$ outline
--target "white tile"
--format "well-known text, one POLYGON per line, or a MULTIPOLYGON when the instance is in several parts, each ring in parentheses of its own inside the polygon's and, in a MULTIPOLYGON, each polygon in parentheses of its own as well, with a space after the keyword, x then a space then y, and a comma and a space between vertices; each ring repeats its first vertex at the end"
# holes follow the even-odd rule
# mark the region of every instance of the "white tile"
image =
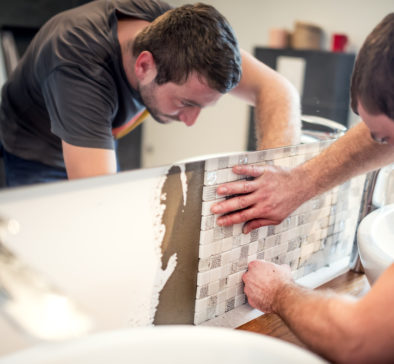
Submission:
POLYGON ((208 258, 204 258, 206 259, 199 259, 198 271, 200 272, 201 271, 205 271, 209 269, 210 265, 209 262, 210 264, 210 259, 208 258))
POLYGON ((205 286, 197 286, 196 297, 196 299, 200 299, 204 298, 208 296, 208 285, 203 285, 205 286))
POLYGON ((266 226, 258 228, 258 235, 259 239, 265 238, 267 236, 267 232, 268 228, 269 227, 266 226))
POLYGON ((240 294, 235 297, 235 307, 238 307, 246 302, 246 296, 244 294, 240 294))
POLYGON ((207 186, 215 185, 219 184, 218 179, 217 170, 213 171, 207 171, 204 176, 204 184, 207 186))
POLYGON ((207 297, 205 298, 196 300, 195 305, 195 311, 201 312, 205 311, 208 307, 209 297, 207 297))
POLYGON ((209 244, 213 242, 214 240, 214 230, 212 229, 208 230, 204 230, 200 232, 200 244, 203 245, 209 244))
POLYGON ((226 303, 227 302, 223 301, 217 304, 216 311, 216 316, 219 316, 224 314, 225 313, 226 303))
POLYGON ((229 158, 229 162, 228 166, 231 167, 241 164, 246 164, 250 163, 248 159, 249 157, 249 153, 247 154, 231 155, 229 158))
POLYGON ((231 273, 231 263, 224 265, 221 267, 221 271, 220 278, 221 279, 227 278, 231 273))
POLYGON ((258 241, 253 241, 255 242, 250 243, 249 248, 249 255, 252 255, 257 253, 258 241))
POLYGON ((218 268, 212 269, 210 272, 210 282, 218 281, 218 280, 222 278, 221 276, 222 268, 220 267, 218 268))
POLYGON ((222 157, 218 158, 218 169, 224 169, 229 167, 229 156, 225 156, 227 157, 222 157))
POLYGON ((218 186, 216 185, 212 185, 208 186, 204 186, 203 188, 203 192, 202 197, 203 201, 209 201, 218 199, 222 197, 222 196, 217 195, 216 191, 218 186))
POLYGON ((223 239, 222 244, 222 249, 221 247, 222 252, 226 252, 232 249, 233 243, 233 237, 228 237, 230 238, 223 239))
POLYGON ((205 161, 205 171, 213 171, 218 169, 219 167, 219 159, 217 158, 210 158, 205 161))
POLYGON ((257 254, 251 254, 253 255, 249 255, 248 258, 247 262, 248 264, 253 261, 256 260, 257 260, 257 254))
POLYGON ((232 256, 232 251, 230 250, 225 252, 222 255, 222 266, 223 266, 231 262, 232 256))
POLYGON ((238 236, 233 236, 233 249, 234 249, 240 246, 241 245, 241 241, 242 237, 241 235, 236 235, 238 236))
POLYGON ((208 290, 208 294, 210 295, 214 295, 218 293, 219 291, 219 280, 209 283, 208 290))
POLYGON ((226 298, 226 289, 223 290, 219 292, 218 293, 217 295, 218 299, 218 303, 225 302, 226 298))
POLYGON ((251 234, 249 233, 247 234, 242 234, 241 237, 241 245, 243 245, 247 244, 251 242, 251 234))
POLYGON ((201 230, 207 230, 212 229, 214 228, 215 216, 213 215, 209 215, 207 216, 202 216, 201 221, 201 230))
POLYGON ((228 276, 228 287, 235 287, 236 284, 240 282, 240 280, 238 272, 233 274, 232 274, 228 276))
POLYGON ((194 324, 197 325, 198 325, 208 320, 208 315, 206 311, 201 311, 203 312, 195 312, 194 320, 194 324))
POLYGON ((200 245, 199 250, 199 258, 201 259, 205 259, 209 258, 212 254, 212 248, 211 244, 207 244, 203 245, 200 245))
POLYGON ((226 290, 226 300, 232 298, 236 296, 236 289, 237 291, 236 285, 231 285, 233 286, 229 286, 226 290))
POLYGON ((238 295, 242 295, 244 292, 244 285, 242 281, 237 285, 236 289, 236 293, 237 297, 238 295))
POLYGON ((199 272, 197 275, 197 284, 198 286, 202 286, 208 284, 210 281, 210 271, 205 271, 207 272, 199 272))
POLYGON ((241 223, 239 224, 237 224, 233 225, 233 234, 234 236, 242 234, 243 224, 241 223))

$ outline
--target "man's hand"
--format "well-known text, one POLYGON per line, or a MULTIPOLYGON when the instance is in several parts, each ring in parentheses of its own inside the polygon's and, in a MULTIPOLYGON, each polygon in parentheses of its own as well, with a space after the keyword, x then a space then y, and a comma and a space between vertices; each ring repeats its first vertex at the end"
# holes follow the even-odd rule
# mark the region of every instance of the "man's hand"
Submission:
POLYGON ((253 307, 267 313, 270 312, 277 312, 276 307, 280 298, 281 291, 286 287, 294 284, 291 274, 290 267, 287 265, 278 265, 260 260, 256 260, 249 263, 247 272, 243 276, 243 280, 245 284, 244 292, 247 296, 249 304, 253 307))
POLYGON ((245 180, 233 182, 222 185, 217 188, 217 195, 239 195, 211 206, 211 211, 215 214, 227 214, 218 218, 216 223, 220 226, 226 226, 247 221, 242 231, 246 234, 259 227, 269 225, 277 225, 306 200, 305 194, 302 190, 304 183, 292 171, 276 166, 238 165, 233 168, 234 173, 254 177, 254 180, 245 180))

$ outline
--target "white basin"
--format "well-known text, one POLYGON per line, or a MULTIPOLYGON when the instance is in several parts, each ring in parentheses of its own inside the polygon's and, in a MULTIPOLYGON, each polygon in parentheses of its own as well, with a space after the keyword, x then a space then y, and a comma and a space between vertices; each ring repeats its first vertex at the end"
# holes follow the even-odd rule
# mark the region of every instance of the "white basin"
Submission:
POLYGON ((360 223, 357 234, 358 246, 360 257, 367 277, 371 285, 372 285, 386 268, 394 262, 394 204, 391 204, 378 209, 366 216, 360 223))
POLYGON ((44 345, 22 351, 6 357, 0 358, 0 364, 93 364, 106 364, 110 363, 123 364, 138 363, 151 364, 155 363, 168 364, 213 364, 224 363, 228 364, 277 363, 326 363, 321 358, 305 350, 281 340, 262 335, 236 330, 208 327, 180 326, 161 326, 157 327, 136 328, 93 335, 81 339, 59 344, 44 345))

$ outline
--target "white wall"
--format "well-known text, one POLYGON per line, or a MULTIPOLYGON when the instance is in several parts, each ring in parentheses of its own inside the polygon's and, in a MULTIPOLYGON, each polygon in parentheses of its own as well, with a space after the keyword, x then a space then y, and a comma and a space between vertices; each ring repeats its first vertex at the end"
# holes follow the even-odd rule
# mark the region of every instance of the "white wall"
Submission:
MULTIPOLYGON (((235 30, 241 47, 251 52, 255 46, 267 46, 269 29, 276 27, 286 28, 292 31, 294 22, 298 20, 310 22, 320 25, 327 33, 326 46, 329 50, 329 41, 332 33, 346 33, 350 39, 349 50, 355 52, 359 49, 367 35, 380 20, 388 13, 394 11, 394 0, 378 0, 373 2, 369 0, 248 0, 242 1, 236 0, 204 0, 215 7, 225 15, 235 30)), ((191 128, 177 124, 162 126, 151 120, 146 121, 144 135, 143 166, 147 167, 165 164, 192 156, 203 154, 244 150, 246 144, 249 115, 247 105, 231 96, 226 96, 214 107, 203 111, 197 123, 191 128)), ((170 4, 177 6, 194 1, 174 0, 167 0, 170 4)), ((352 114, 349 121, 353 123, 358 119, 352 114)))

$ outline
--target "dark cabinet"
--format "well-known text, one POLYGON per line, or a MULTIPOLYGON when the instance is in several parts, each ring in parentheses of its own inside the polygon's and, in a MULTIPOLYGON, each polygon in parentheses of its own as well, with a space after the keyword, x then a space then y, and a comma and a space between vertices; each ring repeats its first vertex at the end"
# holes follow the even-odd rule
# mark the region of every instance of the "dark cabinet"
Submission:
MULTIPOLYGON (((299 76, 303 78, 301 96, 302 115, 314 115, 330 119, 348 127, 348 117, 350 98, 350 85, 351 75, 355 59, 355 55, 350 53, 345 53, 311 50, 276 49, 261 47, 257 47, 254 52, 254 56, 273 69, 277 69, 277 66, 279 57, 287 57, 300 58, 305 61, 304 74, 299 76)), ((253 116, 253 109, 251 109, 248 150, 255 150, 255 141, 253 116)))

